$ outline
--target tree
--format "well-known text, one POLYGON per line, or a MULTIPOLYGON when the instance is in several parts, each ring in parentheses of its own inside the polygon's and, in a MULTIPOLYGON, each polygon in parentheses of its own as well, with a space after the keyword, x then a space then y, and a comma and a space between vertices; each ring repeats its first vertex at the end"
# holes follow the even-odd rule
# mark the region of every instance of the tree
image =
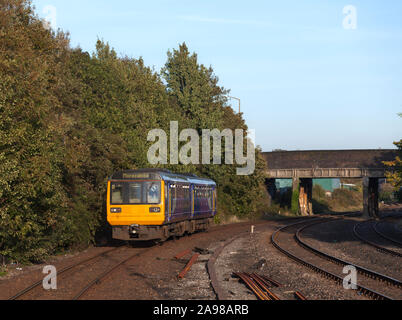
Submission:
MULTIPOLYGON (((78 48, 70 48, 68 35, 46 29, 34 12, 28 0, 0 0, 0 255, 19 261, 41 261, 48 255, 74 247, 85 246, 95 241, 96 235, 108 230, 105 207, 107 178, 118 170, 148 167, 147 151, 152 143, 147 141, 148 132, 158 127, 169 133, 170 121, 179 121, 182 128, 207 129, 242 129, 247 133, 247 127, 241 114, 236 114, 226 104, 228 90, 220 87, 212 69, 198 63, 196 54, 190 54, 184 42, 178 49, 168 53, 168 60, 161 76, 146 65, 143 60, 118 56, 108 43, 97 40, 95 53, 91 55, 78 48)), ((260 150, 256 149, 257 156, 255 173, 245 177, 236 176, 236 165, 193 165, 165 166, 177 172, 191 172, 210 177, 218 182, 219 212, 248 218, 264 206, 263 189, 265 162, 260 156, 260 150)))
POLYGON ((61 108, 61 103, 56 93, 61 90, 63 81, 60 74, 65 56, 63 54, 68 43, 67 37, 61 33, 55 34, 45 29, 40 20, 36 18, 28 2, 21 0, 2 0, 0 6, 0 183, 0 254, 18 258, 24 257, 31 260, 41 260, 47 252, 58 245, 49 241, 66 208, 66 193, 61 183, 63 156, 60 148, 61 138, 61 126, 58 122, 58 115, 61 108))
POLYGON ((168 94, 179 107, 183 115, 187 118, 188 122, 189 128, 221 128, 223 112, 222 106, 227 100, 226 95, 228 91, 217 85, 219 79, 214 75, 212 67, 206 68, 203 64, 199 64, 196 53, 190 54, 190 53, 185 43, 180 45, 178 50, 168 51, 168 59, 162 71, 162 75, 166 81, 168 94))
MULTIPOLYGON (((402 202, 402 194, 401 190, 402 186, 402 140, 398 141, 400 142, 394 142, 394 143, 398 148, 398 154, 395 159, 394 161, 386 162, 383 163, 391 169, 393 169, 386 174, 388 181, 393 185, 395 189, 398 193, 399 198, 402 202)), ((402 113, 399 113, 399 116, 402 117, 402 113)))
POLYGON ((388 173, 387 175, 387 179, 388 179, 390 183, 392 183, 394 187, 398 189, 402 187, 402 139, 398 142, 393 143, 398 147, 398 156, 396 156, 395 160, 390 162, 386 162, 387 166, 393 169, 393 171, 388 173))
MULTIPOLYGON (((203 65, 198 63, 198 58, 195 53, 191 54, 184 42, 178 48, 168 52, 168 59, 161 73, 165 80, 170 101, 173 109, 178 109, 181 114, 181 128, 195 128, 201 135, 202 129, 229 129, 233 131, 240 128, 246 133, 248 129, 241 114, 235 114, 232 108, 227 106, 227 95, 229 91, 218 85, 219 80, 215 75, 212 67, 207 68, 203 65)), ((264 176, 265 162, 260 155, 260 150, 256 150, 256 169, 253 175, 247 176, 238 176, 236 172, 237 165, 215 165, 183 166, 181 171, 188 171, 212 178, 218 183, 219 213, 226 215, 236 215, 240 217, 248 217, 266 204, 264 196, 264 176)), ((224 144, 222 150, 222 159, 225 159, 224 144)))

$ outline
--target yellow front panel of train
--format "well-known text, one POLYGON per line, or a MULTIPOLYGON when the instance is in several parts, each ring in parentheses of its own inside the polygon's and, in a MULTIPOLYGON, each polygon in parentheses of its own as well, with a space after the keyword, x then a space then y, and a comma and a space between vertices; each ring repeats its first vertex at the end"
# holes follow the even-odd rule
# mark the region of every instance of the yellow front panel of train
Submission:
MULTIPOLYGON (((164 181, 152 182, 147 181, 143 182, 109 181, 107 191, 107 219, 110 225, 115 226, 124 226, 136 224, 141 225, 162 225, 165 221, 164 190, 164 181), (159 195, 159 201, 154 200, 153 202, 144 204, 142 203, 133 203, 127 204, 127 202, 146 202, 148 198, 142 194, 142 201, 140 201, 140 195, 136 200, 136 189, 140 190, 152 190, 152 187, 155 194, 159 195), (124 193, 124 197, 127 197, 127 192, 130 193, 130 197, 129 201, 120 195, 124 193), (125 188, 130 188, 130 190, 124 189, 125 188), (138 201, 132 201, 133 199, 138 201)), ((142 193, 147 193, 143 191, 142 193)))

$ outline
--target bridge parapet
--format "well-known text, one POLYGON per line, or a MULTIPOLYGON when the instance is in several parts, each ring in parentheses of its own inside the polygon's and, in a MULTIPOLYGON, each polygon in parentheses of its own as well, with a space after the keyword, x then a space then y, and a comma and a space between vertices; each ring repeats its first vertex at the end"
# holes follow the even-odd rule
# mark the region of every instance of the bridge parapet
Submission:
POLYGON ((275 169, 267 170, 267 174, 268 178, 277 179, 307 178, 361 178, 365 177, 376 178, 385 178, 385 170, 377 168, 307 168, 303 169, 275 169))

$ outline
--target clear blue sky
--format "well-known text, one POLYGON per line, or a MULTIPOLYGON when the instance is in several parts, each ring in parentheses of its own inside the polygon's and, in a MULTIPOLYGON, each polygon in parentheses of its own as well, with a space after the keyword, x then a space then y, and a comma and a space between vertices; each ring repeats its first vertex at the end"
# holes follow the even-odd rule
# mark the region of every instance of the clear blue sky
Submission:
MULTIPOLYGON (((330 149, 394 148, 392 142, 402 138, 402 119, 396 115, 402 111, 402 1, 386 0, 311 1, 290 0, 276 1, 180 0, 137 1, 121 0, 33 0, 36 11, 42 17, 47 16, 42 10, 48 5, 55 6, 57 27, 70 32, 72 45, 93 52, 96 39, 100 38, 110 43, 118 53, 136 58, 142 56, 147 64, 159 71, 166 61, 167 49, 177 48, 179 43, 185 41, 191 50, 197 53, 201 63, 212 66, 222 85, 231 90, 232 95, 241 98, 243 112, 249 128, 256 130, 256 140, 265 152, 279 148, 287 150, 330 149), (357 11, 357 30, 343 29, 343 8, 347 5, 353 5, 357 11)), ((237 103, 233 100, 233 106, 237 111, 237 103)))

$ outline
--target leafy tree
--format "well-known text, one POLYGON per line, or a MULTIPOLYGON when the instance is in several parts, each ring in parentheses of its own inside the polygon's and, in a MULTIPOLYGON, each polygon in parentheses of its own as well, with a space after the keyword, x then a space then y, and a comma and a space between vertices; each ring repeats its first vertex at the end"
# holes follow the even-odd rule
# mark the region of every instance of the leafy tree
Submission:
MULTIPOLYGON (((402 186, 402 140, 398 141, 400 142, 394 142, 394 143, 398 148, 399 152, 394 161, 386 162, 384 162, 386 166, 387 166, 393 170, 387 173, 387 178, 390 183, 395 187, 395 189, 398 193, 399 200, 402 201, 402 194, 401 190, 402 186)), ((399 116, 402 117, 402 115, 400 112, 399 116)))
MULTIPOLYGON (((198 58, 195 53, 191 54, 184 42, 178 48, 168 52, 168 59, 162 73, 167 85, 167 92, 171 99, 171 103, 176 105, 181 112, 183 121, 180 127, 196 129, 201 134, 203 129, 232 129, 230 130, 243 129, 246 133, 248 129, 240 114, 236 114, 226 104, 229 91, 218 85, 218 79, 214 74, 212 67, 208 68, 198 62, 198 58)), ((236 172, 236 165, 201 165, 196 167, 188 166, 182 169, 210 177, 218 183, 219 211, 224 214, 234 214, 240 217, 248 216, 267 204, 264 197, 264 176, 265 162, 260 155, 260 150, 256 150, 256 169, 253 175, 247 176, 238 176, 236 172)), ((224 159, 224 151, 222 151, 222 159, 224 159)))
POLYGON ((18 257, 22 255, 31 260, 39 260, 57 245, 49 240, 66 206, 66 194, 61 183, 63 156, 59 149, 60 139, 60 128, 57 122, 57 117, 61 104, 55 92, 59 90, 60 81, 58 74, 64 57, 62 53, 66 48, 67 38, 61 33, 56 35, 43 28, 42 22, 34 16, 32 9, 27 2, 20 0, 2 0, 0 6, 0 155, 0 254, 18 257))
MULTIPOLYGON (((182 128, 195 128, 201 134, 201 129, 248 129, 241 114, 236 114, 226 104, 228 90, 220 87, 212 69, 198 63, 196 54, 191 54, 184 43, 168 54, 167 62, 160 75, 145 65, 144 60, 121 57, 105 42, 98 40, 93 54, 70 48, 68 34, 46 30, 27 0, 0 0, 0 255, 20 261, 41 261, 48 255, 73 247, 86 246, 95 241, 96 235, 108 231, 105 206, 107 178, 115 171, 148 167, 147 152, 151 143, 147 143, 147 134, 151 129, 160 128, 169 133, 170 121, 177 120, 182 128)), ((256 148, 256 171, 250 176, 236 176, 236 165, 182 165, 165 167, 178 172, 192 172, 211 177, 218 182, 219 212, 228 215, 234 214, 240 217, 249 217, 264 209, 264 178, 265 162, 260 155, 260 150, 256 148)))
POLYGON ((189 128, 221 128, 223 112, 222 106, 228 99, 224 96, 229 92, 217 85, 218 79, 214 74, 212 68, 206 68, 203 64, 199 64, 196 53, 190 54, 190 53, 185 43, 180 45, 178 50, 168 51, 168 59, 165 66, 162 70, 162 74, 166 82, 168 94, 178 106, 187 119, 189 128))

